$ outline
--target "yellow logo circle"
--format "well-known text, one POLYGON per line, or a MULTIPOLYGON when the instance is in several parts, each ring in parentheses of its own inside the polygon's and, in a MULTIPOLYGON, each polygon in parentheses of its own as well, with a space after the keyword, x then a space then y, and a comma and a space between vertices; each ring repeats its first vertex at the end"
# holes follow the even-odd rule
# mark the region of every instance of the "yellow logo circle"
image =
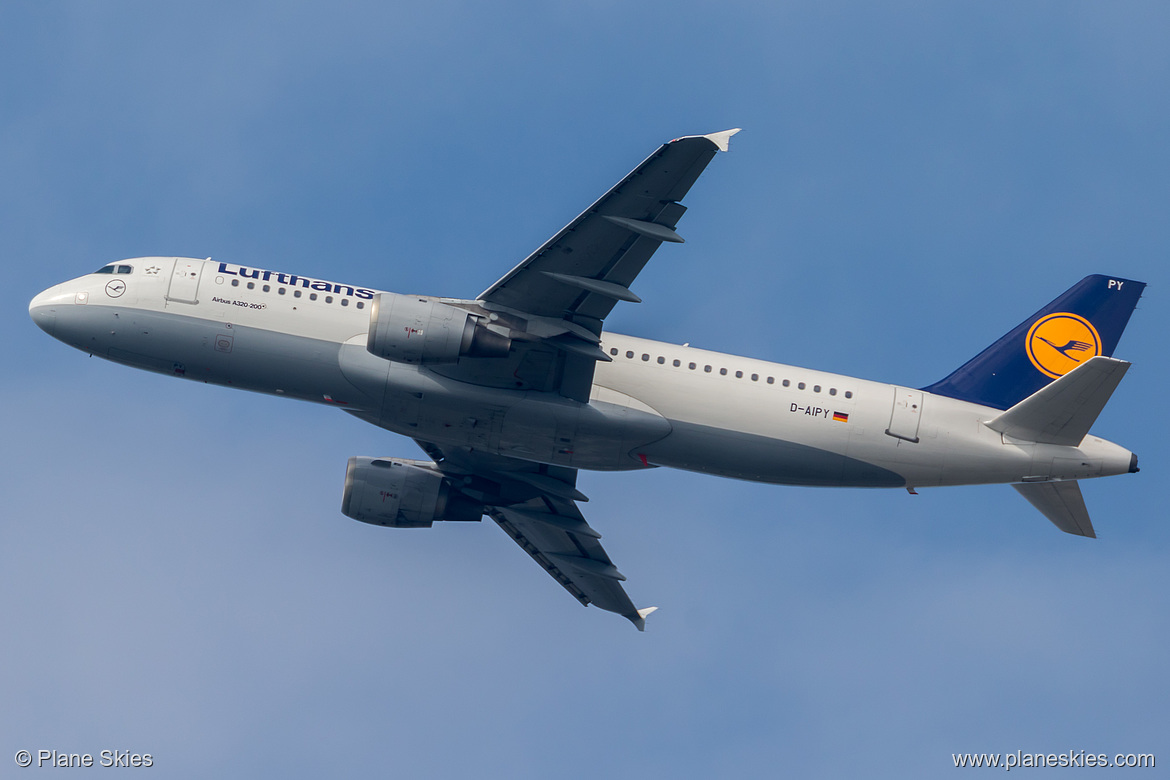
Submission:
POLYGON ((1026 337, 1026 346, 1028 358, 1034 366, 1048 377, 1059 378, 1079 365, 1102 352, 1100 336, 1092 324, 1084 318, 1075 314, 1063 312, 1046 315, 1033 324, 1026 337))

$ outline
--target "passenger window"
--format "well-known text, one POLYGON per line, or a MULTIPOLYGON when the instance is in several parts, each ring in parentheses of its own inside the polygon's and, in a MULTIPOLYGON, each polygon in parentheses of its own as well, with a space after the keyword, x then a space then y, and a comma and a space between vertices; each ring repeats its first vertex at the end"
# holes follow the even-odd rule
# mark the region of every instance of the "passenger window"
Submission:
POLYGON ((609 353, 613 356, 615 356, 618 354, 618 350, 615 348, 611 348, 609 353))
POLYGON ((751 381, 758 381, 759 377, 759 375, 754 373, 751 376, 751 381))
POLYGON ((271 287, 267 284, 266 284, 262 286, 262 291, 266 293, 270 291, 271 287))
POLYGON ((325 300, 324 298, 325 303, 330 304, 334 301, 332 296, 325 296, 325 300))
POLYGON ((708 373, 712 372, 712 366, 710 365, 705 365, 704 367, 704 371, 708 373))
POLYGON ((785 387, 789 387, 790 385, 790 380, 786 379, 785 378, 782 382, 782 386, 785 387))
POLYGON ((255 288, 255 283, 250 281, 247 284, 247 289, 251 290, 255 288))
POLYGON ((695 370, 697 366, 694 362, 692 362, 688 364, 688 368, 691 370, 695 370))
POLYGON ((662 355, 657 358, 657 363, 661 365, 665 363, 665 359, 662 355))
POLYGON ((286 288, 282 287, 278 288, 278 294, 281 295, 285 295, 286 293, 286 288))
POLYGON ((673 367, 680 367, 681 363, 678 359, 674 359, 672 363, 673 367))
POLYGON ((634 352, 632 351, 627 351, 626 354, 626 358, 631 360, 634 356, 634 352))
POLYGON ((311 292, 309 297, 311 301, 314 301, 318 299, 317 293, 313 292, 312 294, 311 292))
POLYGON ((770 376, 766 379, 767 384, 773 384, 774 382, 774 378, 770 376))
POLYGON ((845 398, 850 399, 853 395, 851 391, 846 391, 844 395, 845 395, 845 398))
POLYGON ((806 384, 804 382, 800 382, 797 386, 799 390, 803 390, 806 388, 806 384))
POLYGON ((349 298, 342 298, 340 302, 341 306, 348 306, 349 302, 349 298))
POLYGON ((359 310, 360 309, 364 308, 364 302, 360 301, 356 302, 356 306, 359 310))
POLYGON ((813 390, 816 394, 821 392, 821 386, 819 385, 814 385, 813 390))
POLYGON ((645 353, 643 353, 641 357, 641 361, 648 362, 649 360, 649 355, 645 353))
POLYGON ((738 378, 742 378, 743 376, 743 372, 741 371, 736 371, 735 375, 737 379, 738 378))
POLYGON ((838 393, 836 388, 830 388, 829 393, 829 395, 834 396, 838 393))
POLYGON ((302 293, 300 289, 295 289, 292 295, 296 298, 300 298, 302 295, 302 293))
POLYGON ((725 368, 721 368, 720 370, 720 374, 726 376, 727 374, 727 369, 725 368))
POLYGON ((232 279, 231 284, 234 288, 239 286, 239 279, 232 279))

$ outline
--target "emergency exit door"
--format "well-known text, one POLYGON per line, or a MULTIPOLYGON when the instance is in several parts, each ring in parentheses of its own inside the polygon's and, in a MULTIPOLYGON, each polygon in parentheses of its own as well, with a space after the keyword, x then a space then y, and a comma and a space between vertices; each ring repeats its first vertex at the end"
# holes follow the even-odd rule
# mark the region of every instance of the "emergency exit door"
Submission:
POLYGON ((198 302, 197 293, 204 261, 179 258, 175 258, 167 295, 168 301, 181 303, 194 304, 198 302))
POLYGON ((921 391, 895 387, 893 404, 889 426, 885 432, 891 436, 911 442, 919 442, 919 428, 924 395, 921 391))

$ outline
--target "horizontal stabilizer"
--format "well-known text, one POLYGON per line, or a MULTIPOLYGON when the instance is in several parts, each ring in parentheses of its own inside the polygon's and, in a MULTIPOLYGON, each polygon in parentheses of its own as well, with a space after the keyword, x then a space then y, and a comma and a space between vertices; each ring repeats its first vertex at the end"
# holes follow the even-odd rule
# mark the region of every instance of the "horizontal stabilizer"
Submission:
POLYGON ((1013 438, 1047 444, 1078 446, 1088 432, 1130 366, 1128 362, 1101 356, 1096 356, 1037 391, 987 423, 988 427, 1013 438))
POLYGON ((1017 491, 1061 530, 1067 533, 1092 538, 1096 537, 1078 482, 1074 481, 1029 483, 1011 485, 1017 491))

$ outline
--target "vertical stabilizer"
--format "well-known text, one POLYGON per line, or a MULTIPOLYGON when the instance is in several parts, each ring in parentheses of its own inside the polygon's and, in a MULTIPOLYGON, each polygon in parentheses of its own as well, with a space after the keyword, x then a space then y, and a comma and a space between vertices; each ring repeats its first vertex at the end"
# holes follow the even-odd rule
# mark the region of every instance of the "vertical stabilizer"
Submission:
POLYGON ((1017 491, 1061 530, 1067 533, 1092 538, 1096 537, 1078 482, 1074 481, 1025 483, 1011 485, 1017 491))
POLYGON ((943 380, 923 389, 928 392, 1001 409, 1008 409, 1095 356, 1111 356, 1145 287, 1146 283, 1101 275, 1092 275, 1085 278, 943 380))

